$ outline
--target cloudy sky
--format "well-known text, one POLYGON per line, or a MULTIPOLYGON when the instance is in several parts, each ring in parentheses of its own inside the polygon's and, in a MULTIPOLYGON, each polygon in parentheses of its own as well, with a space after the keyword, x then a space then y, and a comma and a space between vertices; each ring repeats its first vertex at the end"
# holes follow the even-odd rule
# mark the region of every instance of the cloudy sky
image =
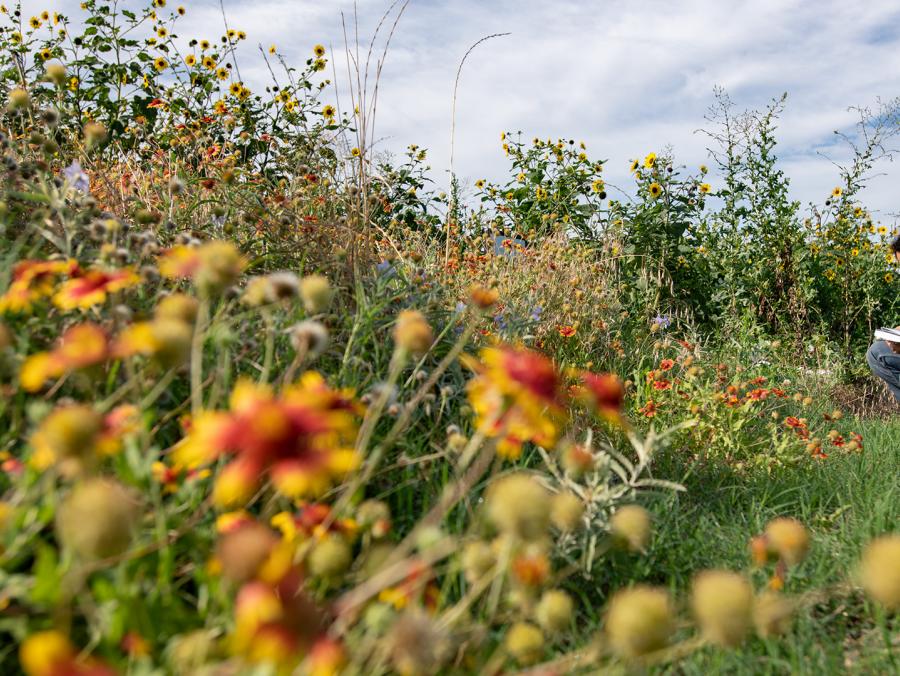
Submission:
MULTIPOLYGON (((459 61, 470 45, 488 33, 511 33, 480 45, 466 63, 459 90, 456 137, 456 171, 464 181, 505 176, 506 161, 500 148, 499 132, 521 130, 527 137, 567 137, 586 141, 591 157, 608 159, 608 180, 631 189, 627 167, 630 158, 671 147, 678 161, 692 168, 707 161, 707 138, 699 134, 716 85, 724 86, 739 108, 759 108, 783 92, 790 94, 779 131, 781 164, 791 178, 795 198, 821 203, 838 180, 834 162, 846 159, 846 150, 837 143, 834 130, 850 131, 856 118, 849 106, 868 105, 900 95, 900 3, 890 0, 851 3, 835 0, 552 0, 411 0, 398 26, 382 76, 377 125, 381 149, 399 151, 413 141, 429 149, 435 180, 446 185, 453 83, 459 61)), ((353 0, 224 0, 231 26, 248 32, 239 61, 245 81, 265 78, 256 46, 275 43, 288 60, 301 64, 315 43, 324 43, 339 60, 343 47, 341 11, 352 21, 353 0)), ((888 221, 890 213, 900 212, 900 163, 883 162, 864 199, 888 221)), ((178 30, 180 36, 215 39, 223 32, 218 0, 181 0, 189 9, 178 30)), ((366 40, 389 3, 384 0, 357 0, 361 42, 366 40)), ((74 16, 78 14, 73 0, 60 0, 55 4, 74 16)), ((44 8, 29 0, 25 10, 44 8)))

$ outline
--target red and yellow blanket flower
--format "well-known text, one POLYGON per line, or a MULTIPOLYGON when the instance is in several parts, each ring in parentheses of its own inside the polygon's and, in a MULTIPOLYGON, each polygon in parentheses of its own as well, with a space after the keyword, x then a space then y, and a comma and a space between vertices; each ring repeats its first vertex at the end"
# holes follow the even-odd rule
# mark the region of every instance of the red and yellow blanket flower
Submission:
POLYGON ((278 492, 292 498, 319 495, 358 466, 359 458, 352 446, 357 430, 357 419, 363 410, 349 392, 330 389, 319 374, 310 372, 277 395, 271 387, 242 380, 233 388, 229 411, 203 411, 191 421, 188 435, 174 451, 176 465, 193 468, 227 454, 233 458, 216 478, 213 499, 221 508, 235 508, 247 503, 266 477, 270 478, 278 492))
POLYGON ((580 378, 581 382, 576 388, 577 397, 583 402, 594 412, 602 418, 614 422, 622 422, 622 409, 625 395, 623 383, 616 375, 607 373, 603 374, 597 374, 590 372, 582 372, 580 378))
POLYGON ((104 302, 109 294, 137 285, 140 281, 140 277, 130 267, 108 271, 94 269, 86 271, 83 275, 71 278, 64 282, 53 298, 54 304, 62 310, 86 309, 104 302))
POLYGON ((60 338, 57 345, 52 351, 35 353, 27 358, 21 368, 19 377, 22 388, 29 392, 36 392, 50 379, 58 378, 67 372, 101 363, 110 356, 110 344, 108 334, 99 326, 91 322, 73 326, 66 330, 60 338))
POLYGON ((72 276, 78 274, 79 268, 77 261, 69 259, 48 261, 42 260, 24 260, 17 263, 13 269, 12 280, 8 289, 0 298, 0 313, 26 313, 31 311, 34 304, 40 300, 53 294, 60 276, 72 276))
POLYGON ((470 357, 466 359, 467 365, 475 371, 476 375, 467 386, 469 400, 474 410, 479 429, 488 436, 499 438, 496 451, 503 457, 514 459, 520 456, 523 443, 529 441, 546 448, 554 445, 567 418, 560 377, 552 361, 540 353, 522 347, 502 346, 485 348, 481 351, 479 360, 470 357))

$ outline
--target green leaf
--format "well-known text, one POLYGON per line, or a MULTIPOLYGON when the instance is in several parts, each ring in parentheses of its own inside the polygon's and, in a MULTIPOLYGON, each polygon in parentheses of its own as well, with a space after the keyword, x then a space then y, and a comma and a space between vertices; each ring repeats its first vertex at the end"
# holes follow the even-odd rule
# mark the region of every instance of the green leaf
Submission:
POLYGON ((33 569, 34 581, 31 597, 34 603, 42 605, 52 605, 56 603, 60 595, 62 575, 58 564, 57 551, 49 545, 43 543, 38 549, 33 569))

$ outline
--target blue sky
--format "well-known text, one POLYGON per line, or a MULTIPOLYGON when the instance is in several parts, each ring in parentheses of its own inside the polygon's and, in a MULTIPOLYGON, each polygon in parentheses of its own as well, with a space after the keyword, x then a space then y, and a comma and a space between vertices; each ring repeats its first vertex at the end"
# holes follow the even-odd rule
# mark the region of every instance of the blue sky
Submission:
MULTIPOLYGON (((627 190, 632 187, 627 168, 630 158, 671 148, 678 162, 694 167, 708 161, 705 136, 699 134, 716 85, 724 86, 739 108, 758 108, 785 91, 790 94, 779 132, 782 166, 791 178, 794 198, 821 203, 837 182, 837 170, 831 162, 846 159, 846 149, 836 143, 834 130, 850 130, 856 117, 846 108, 900 95, 900 3, 888 1, 784 0, 595 0, 591 2, 531 0, 412 0, 400 21, 382 76, 377 123, 378 148, 398 152, 411 142, 429 148, 434 180, 447 183, 452 87, 459 60, 471 44, 489 33, 512 33, 481 45, 467 61, 459 90, 456 137, 456 168, 464 182, 505 176, 506 161, 500 148, 499 132, 522 130, 526 137, 563 137, 586 141, 591 157, 608 159, 607 179, 627 190)), ((249 33, 240 56, 241 73, 250 85, 266 77, 256 47, 275 43, 288 60, 300 64, 318 41, 328 46, 344 73, 341 10, 352 15, 353 0, 225 0, 230 25, 249 33)), ((223 30, 217 0, 182 0, 188 11, 177 32, 184 38, 217 38, 223 30)), ((885 161, 863 198, 887 222, 899 210, 898 165, 885 161)), ((357 0, 361 38, 365 40, 389 3, 382 0, 357 0)), ((73 0, 49 3, 77 16, 73 0)), ((27 2, 26 12, 46 6, 27 2)))

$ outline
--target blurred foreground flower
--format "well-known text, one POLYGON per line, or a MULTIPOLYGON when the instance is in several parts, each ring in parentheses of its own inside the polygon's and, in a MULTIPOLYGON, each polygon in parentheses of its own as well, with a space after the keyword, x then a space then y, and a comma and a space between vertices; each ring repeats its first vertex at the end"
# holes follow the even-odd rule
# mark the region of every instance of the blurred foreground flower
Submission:
POLYGON ((73 275, 79 271, 78 263, 72 259, 61 261, 50 261, 26 260, 18 262, 13 269, 12 281, 8 289, 0 299, 0 313, 25 313, 31 311, 33 304, 43 298, 52 295, 59 277, 73 275))
POLYGON ((22 669, 27 676, 114 676, 116 672, 111 668, 94 659, 80 657, 78 650, 64 634, 54 629, 35 633, 26 638, 20 646, 19 657, 22 669))
POLYGON ((211 241, 196 247, 178 245, 164 252, 159 261, 159 273, 165 277, 173 279, 184 278, 191 278, 204 296, 212 295, 235 283, 246 265, 246 260, 232 243, 223 241, 211 241))
POLYGON ((109 294, 134 286, 140 282, 140 277, 130 267, 117 270, 106 271, 100 270, 88 270, 82 275, 71 278, 62 284, 59 290, 53 297, 54 302, 61 310, 86 309, 104 302, 109 294))
POLYGON ((358 457, 352 446, 356 433, 356 417, 363 411, 350 392, 331 390, 319 375, 311 372, 304 375, 299 383, 286 387, 278 396, 268 387, 242 380, 234 387, 228 412, 212 411, 201 412, 192 422, 188 436, 176 448, 174 458, 179 465, 190 468, 213 461, 222 455, 232 455, 236 458, 221 471, 216 482, 213 497, 219 506, 226 508, 242 506, 251 498, 267 473, 279 492, 291 498, 320 494, 358 465, 358 457))
POLYGON ((103 362, 108 358, 110 349, 108 337, 105 331, 96 324, 86 323, 70 327, 60 338, 57 346, 53 351, 36 353, 28 357, 23 364, 19 376, 22 386, 26 391, 35 392, 41 388, 47 380, 58 378, 68 371, 84 368, 103 362))
POLYGON ((863 553, 859 573, 862 585, 866 592, 875 600, 890 610, 900 609, 900 535, 895 534, 881 537, 874 540, 867 545, 863 553))

